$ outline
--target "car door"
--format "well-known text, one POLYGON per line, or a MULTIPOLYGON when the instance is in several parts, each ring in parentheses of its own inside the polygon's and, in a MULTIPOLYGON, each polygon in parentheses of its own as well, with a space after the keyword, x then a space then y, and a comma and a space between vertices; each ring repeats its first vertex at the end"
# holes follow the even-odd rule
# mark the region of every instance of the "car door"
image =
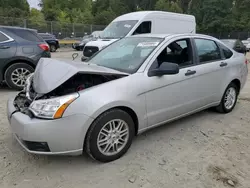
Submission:
POLYGON ((0 61, 1 65, 0 66, 4 64, 6 61, 14 56, 16 52, 16 42, 10 37, 6 34, 0 30, 0 61))
MULTIPOLYGON (((167 50, 165 61, 179 64, 180 70, 178 74, 174 75, 166 75, 159 77, 152 77, 148 78, 148 89, 146 93, 147 114, 148 120, 148 126, 152 126, 183 116, 190 114, 194 112, 213 105, 216 100, 214 96, 219 85, 217 79, 222 78, 215 74, 208 74, 215 69, 209 67, 214 65, 220 67, 218 61, 211 64, 200 64, 197 53, 197 46, 192 38, 179 38, 169 42, 164 46, 167 50), (182 49, 180 54, 182 58, 177 58, 171 52, 167 52, 172 49, 171 44, 172 42, 178 43, 182 49), (182 52, 184 50, 188 53, 188 57, 182 52), (183 57, 185 61, 181 62, 183 57)), ((149 70, 156 67, 155 65, 162 53, 160 52, 151 66, 149 70)))
POLYGON ((166 75, 158 77, 148 77, 147 79, 148 87, 146 93, 146 104, 148 122, 148 126, 153 126, 184 115, 194 112, 194 111, 203 107, 212 101, 208 99, 211 94, 204 91, 206 80, 200 76, 204 73, 200 70, 203 69, 197 63, 197 59, 195 53, 195 48, 191 38, 175 38, 165 44, 153 60, 153 63, 149 67, 148 71, 157 67, 160 61, 175 63, 179 64, 180 70, 178 74, 172 75, 166 75), (174 48, 178 52, 172 52, 174 48), (166 53, 165 56, 162 54, 166 53))
POLYGON ((223 85, 223 81, 225 77, 227 74, 228 64, 227 59, 225 59, 219 44, 218 42, 212 39, 208 38, 193 38, 195 49, 197 56, 198 62, 197 69, 199 72, 199 77, 202 81, 203 85, 200 85, 199 91, 204 97, 203 104, 216 104, 220 102, 222 96, 221 93, 221 89, 223 85))

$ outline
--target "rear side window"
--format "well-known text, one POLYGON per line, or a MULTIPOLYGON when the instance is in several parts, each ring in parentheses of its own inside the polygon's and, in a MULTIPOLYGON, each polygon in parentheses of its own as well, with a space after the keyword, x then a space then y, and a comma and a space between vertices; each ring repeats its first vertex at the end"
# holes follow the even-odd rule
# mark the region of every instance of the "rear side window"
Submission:
POLYGON ((133 35, 140 34, 144 34, 151 33, 151 25, 152 25, 151 21, 144 21, 146 22, 142 22, 138 27, 134 33, 133 35))
POLYGON ((201 64, 202 63, 212 61, 220 60, 221 58, 220 50, 216 43, 214 41, 206 39, 195 39, 195 43, 197 50, 198 56, 201 64))
POLYGON ((16 35, 28 41, 37 42, 43 42, 43 39, 37 35, 37 33, 33 31, 21 29, 15 29, 10 31, 12 32, 16 35))
POLYGON ((4 34, 0 32, 0 42, 4 42, 9 40, 9 38, 4 35, 4 34))
POLYGON ((54 39, 56 38, 52 35, 42 35, 40 34, 38 35, 44 39, 54 39))
POLYGON ((232 51, 223 45, 220 45, 220 49, 221 48, 226 59, 228 59, 232 57, 233 53, 232 51))

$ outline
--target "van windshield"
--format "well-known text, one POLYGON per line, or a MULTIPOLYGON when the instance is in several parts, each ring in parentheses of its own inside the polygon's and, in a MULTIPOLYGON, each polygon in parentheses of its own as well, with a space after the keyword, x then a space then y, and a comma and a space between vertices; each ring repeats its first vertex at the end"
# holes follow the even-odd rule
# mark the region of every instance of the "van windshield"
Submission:
POLYGON ((113 22, 105 28, 103 32, 101 33, 100 38, 105 39, 117 39, 125 37, 128 34, 138 21, 139 20, 125 20, 123 21, 119 21, 113 22))
POLYGON ((143 63, 145 60, 152 52, 152 51, 164 40, 160 38, 142 37, 126 37, 122 39, 121 39, 107 47, 102 50, 91 58, 90 58, 88 62, 94 64, 105 67, 132 74, 136 72, 143 63))

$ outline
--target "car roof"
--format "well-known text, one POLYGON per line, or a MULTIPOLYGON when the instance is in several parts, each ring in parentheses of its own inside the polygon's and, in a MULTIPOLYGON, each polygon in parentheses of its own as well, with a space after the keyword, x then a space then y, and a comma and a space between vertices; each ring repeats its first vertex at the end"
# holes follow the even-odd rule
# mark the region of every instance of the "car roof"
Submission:
POLYGON ((0 28, 7 29, 17 29, 21 30, 19 29, 24 30, 28 30, 37 32, 37 30, 28 28, 16 27, 10 26, 6 26, 0 25, 0 28))
POLYGON ((37 33, 40 35, 51 35, 53 34, 47 33, 37 33))
POLYGON ((236 41, 240 39, 238 39, 219 39, 222 41, 236 41))
POLYGON ((186 37, 184 36, 189 37, 195 37, 200 38, 198 37, 205 38, 215 40, 219 40, 211 36, 200 34, 184 33, 182 34, 142 34, 130 36, 131 37, 145 37, 160 38, 164 39, 166 38, 179 37, 183 37, 181 36, 186 37))
POLYGON ((138 12, 133 12, 122 15, 116 18, 114 21, 118 21, 131 20, 139 20, 143 19, 148 16, 153 16, 157 15, 164 16, 180 16, 184 18, 195 20, 195 17, 192 15, 176 13, 163 11, 136 11, 138 12))

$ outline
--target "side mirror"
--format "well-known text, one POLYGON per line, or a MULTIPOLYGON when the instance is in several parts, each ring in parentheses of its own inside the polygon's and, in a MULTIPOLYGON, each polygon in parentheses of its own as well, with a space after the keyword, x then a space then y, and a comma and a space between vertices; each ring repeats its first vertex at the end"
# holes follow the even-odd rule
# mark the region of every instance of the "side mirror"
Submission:
POLYGON ((88 60, 88 58, 84 56, 82 56, 81 59, 82 62, 84 62, 88 60))
POLYGON ((157 76, 170 75, 178 74, 179 72, 179 65, 174 63, 167 62, 163 62, 160 67, 149 71, 148 74, 149 77, 157 76))

